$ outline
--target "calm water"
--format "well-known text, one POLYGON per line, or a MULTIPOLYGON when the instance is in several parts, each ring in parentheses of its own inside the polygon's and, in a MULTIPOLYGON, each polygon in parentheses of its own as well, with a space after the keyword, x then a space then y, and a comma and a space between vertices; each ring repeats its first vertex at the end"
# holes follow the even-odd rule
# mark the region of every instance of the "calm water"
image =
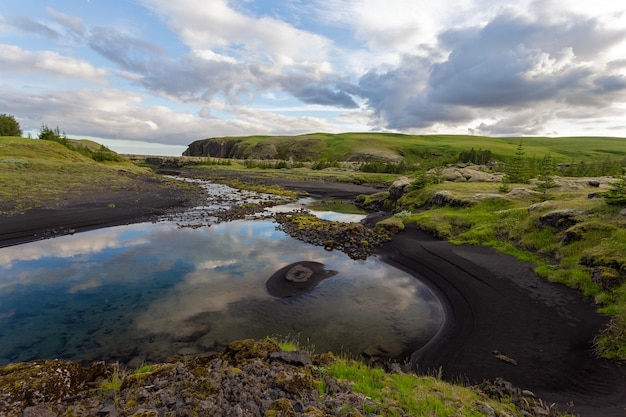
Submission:
POLYGON ((373 258, 356 262, 340 252, 331 252, 293 239, 276 229, 276 224, 268 220, 243 220, 196 228, 180 228, 175 222, 147 223, 103 229, 0 249, 0 363, 57 357, 83 361, 101 359, 128 362, 165 360, 176 354, 195 354, 212 350, 231 340, 272 336, 295 338, 316 350, 385 357, 397 357, 424 344, 436 333, 444 320, 441 306, 430 290, 414 278, 373 258), (278 269, 297 261, 318 261, 337 273, 304 294, 288 298, 271 297, 265 289, 265 281, 278 269))

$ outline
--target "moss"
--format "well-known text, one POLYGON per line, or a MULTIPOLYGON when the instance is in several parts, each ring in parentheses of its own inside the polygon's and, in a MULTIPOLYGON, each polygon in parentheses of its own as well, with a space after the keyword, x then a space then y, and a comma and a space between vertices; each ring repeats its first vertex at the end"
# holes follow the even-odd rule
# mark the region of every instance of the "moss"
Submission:
POLYGON ((273 384, 280 389, 296 394, 302 393, 316 388, 316 383, 310 372, 305 369, 295 369, 295 368, 289 372, 282 370, 275 375, 273 382, 273 384))
POLYGON ((288 399, 284 398, 280 398, 272 402, 268 409, 264 412, 264 417, 295 417, 296 413, 291 403, 288 399))
POLYGON ((223 356, 229 359, 234 360, 237 362, 248 359, 258 358, 265 359, 272 353, 278 352, 282 351, 279 345, 274 339, 265 339, 261 340, 245 339, 231 342, 226 349, 223 356))
POLYGON ((144 372, 139 373, 135 372, 124 377, 121 386, 122 390, 123 389, 145 385, 145 381, 156 376, 167 372, 174 368, 174 364, 170 363, 161 364, 151 365, 149 369, 144 372))
POLYGON ((8 365, 0 368, 0 392, 7 393, 10 402, 22 401, 30 405, 37 404, 44 401, 54 401, 74 395, 83 388, 85 380, 85 371, 78 363, 56 359, 54 360, 41 360, 24 363, 8 365))
POLYGON ((390 217, 381 221, 376 224, 376 227, 381 229, 392 234, 398 233, 404 230, 404 224, 402 219, 394 216, 395 217, 390 217))

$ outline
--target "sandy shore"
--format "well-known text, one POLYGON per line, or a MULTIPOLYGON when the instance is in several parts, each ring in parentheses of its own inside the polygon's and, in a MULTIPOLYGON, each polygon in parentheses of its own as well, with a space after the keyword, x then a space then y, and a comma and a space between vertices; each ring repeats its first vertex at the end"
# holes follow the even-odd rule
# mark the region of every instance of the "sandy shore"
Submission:
MULTIPOLYGON (((464 381, 471 383, 501 377, 521 388, 531 390, 542 399, 560 404, 558 409, 565 412, 572 403, 570 411, 585 416, 626 416, 626 368, 604 360, 594 358, 590 349, 593 338, 606 322, 607 318, 597 314, 593 305, 578 292, 558 284, 546 282, 533 272, 532 265, 486 248, 453 245, 433 238, 412 226, 379 249, 378 254, 384 261, 405 271, 428 283, 445 304, 447 317, 446 324, 437 337, 421 350, 412 355, 411 364, 420 373, 442 372, 445 379, 455 382, 464 381)), ((88 201, 76 201, 60 207, 31 210, 25 214, 0 217, 0 247, 22 243, 47 237, 113 225, 137 222, 190 203, 187 195, 145 190, 139 197, 127 195, 94 196, 88 201)), ((357 194, 375 191, 367 187, 304 182, 291 184, 293 189, 308 190, 317 197, 352 198, 357 194)))
POLYGON ((419 373, 437 372, 440 368, 446 380, 478 383, 485 379, 504 378, 520 388, 530 390, 546 401, 558 403, 560 411, 567 411, 569 403, 574 405, 570 410, 583 416, 626 416, 626 368, 605 360, 595 358, 590 350, 593 338, 608 319, 597 313, 592 303, 577 291, 562 285, 548 282, 534 273, 532 264, 521 261, 488 248, 455 245, 435 239, 411 226, 379 250, 383 260, 414 275, 430 285, 444 303, 448 319, 440 334, 419 352, 414 353, 411 362, 419 373))

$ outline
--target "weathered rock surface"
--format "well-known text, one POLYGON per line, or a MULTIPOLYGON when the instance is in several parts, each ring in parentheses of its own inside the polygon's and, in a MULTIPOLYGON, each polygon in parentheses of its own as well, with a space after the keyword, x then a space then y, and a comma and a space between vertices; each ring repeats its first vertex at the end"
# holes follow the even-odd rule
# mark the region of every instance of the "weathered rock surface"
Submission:
POLYGON ((579 220, 577 219, 578 215, 576 211, 568 209, 558 210, 552 211, 541 216, 539 220, 542 225, 551 227, 555 228, 559 230, 565 230, 575 225, 579 220))
POLYGON ((184 156, 216 157, 217 158, 240 158, 244 152, 239 148, 240 140, 232 139, 221 139, 217 138, 215 139, 205 139, 192 142, 183 153, 184 156))
POLYGON ((428 174, 434 176, 438 176, 447 181, 454 182, 501 182, 504 174, 499 172, 491 172, 487 166, 473 165, 454 164, 452 165, 448 165, 439 172, 432 170, 428 171, 428 174))
MULTIPOLYGON (((377 401, 353 391, 351 383, 340 380, 327 374, 325 369, 335 360, 332 354, 311 355, 305 351, 284 352, 273 339, 258 340, 239 340, 230 343, 223 351, 190 358, 177 357, 167 363, 155 364, 131 370, 113 364, 107 366, 100 362, 85 368, 72 361, 52 360, 14 364, 0 367, 0 416, 28 417, 93 416, 111 417, 142 416, 246 416, 257 417, 374 416, 381 415, 408 416, 406 412, 388 401, 377 401)), ((556 416, 556 410, 535 398, 532 392, 520 390, 507 382, 500 379, 484 382, 476 389, 493 398, 514 402, 519 411, 519 416, 556 416)), ((482 403, 476 405, 485 415, 499 416, 489 404, 482 403)), ((390 373, 403 373, 397 363, 390 367, 390 373)))
POLYGON ((391 238, 390 233, 383 229, 371 229, 359 223, 349 223, 335 222, 319 219, 312 215, 302 212, 279 213, 274 216, 279 224, 279 228, 292 237, 317 246, 322 246, 327 250, 339 250, 345 253, 353 259, 364 259, 372 253, 374 249, 391 238))
POLYGON ((0 416, 54 416, 77 415, 104 416, 190 416, 194 415, 221 416, 296 416, 335 415, 345 403, 367 404, 378 413, 383 412, 382 408, 362 395, 352 392, 349 385, 326 375, 321 371, 331 358, 327 355, 310 356, 307 352, 283 352, 274 340, 242 340, 230 343, 223 352, 191 359, 175 358, 169 363, 153 365, 144 370, 132 371, 109 365, 105 374, 91 379, 85 369, 76 362, 53 360, 11 365, 0 368, 0 416), (316 385, 323 379, 328 391, 320 393, 316 385))
POLYGON ((431 199, 430 203, 434 206, 438 206, 442 207, 444 206, 459 207, 463 207, 470 206, 472 203, 469 201, 457 198, 451 192, 444 190, 437 192, 431 199))
POLYGON ((392 184, 389 188, 389 197, 392 199, 397 200, 404 195, 407 191, 411 184, 411 180, 407 177, 401 177, 392 183, 392 184))

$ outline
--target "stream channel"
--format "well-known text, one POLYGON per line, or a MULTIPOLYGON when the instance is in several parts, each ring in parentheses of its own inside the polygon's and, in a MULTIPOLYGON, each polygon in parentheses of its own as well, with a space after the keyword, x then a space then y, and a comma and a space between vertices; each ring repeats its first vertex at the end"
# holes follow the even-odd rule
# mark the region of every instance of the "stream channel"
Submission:
MULTIPOLYGON (((238 204, 261 201, 277 197, 237 190, 218 184, 202 182, 208 196, 206 205, 158 221, 99 229, 0 249, 0 364, 38 359, 61 358, 87 363, 93 360, 117 361, 130 365, 167 360, 174 355, 194 355, 219 349, 232 340, 270 337, 295 340, 302 346, 317 352, 332 352, 370 360, 402 359, 427 343, 443 324, 444 314, 440 302, 423 282, 371 256, 365 260, 353 260, 340 251, 331 251, 299 241, 278 230, 271 216, 271 212, 296 210, 306 206, 307 200, 272 207, 261 216, 220 223, 213 214, 238 204), (328 273, 315 286, 302 293, 287 297, 272 296, 265 283, 280 269, 299 262, 321 264, 328 273)), ((365 216, 326 212, 314 212, 318 217, 338 221, 359 221, 365 216)))

